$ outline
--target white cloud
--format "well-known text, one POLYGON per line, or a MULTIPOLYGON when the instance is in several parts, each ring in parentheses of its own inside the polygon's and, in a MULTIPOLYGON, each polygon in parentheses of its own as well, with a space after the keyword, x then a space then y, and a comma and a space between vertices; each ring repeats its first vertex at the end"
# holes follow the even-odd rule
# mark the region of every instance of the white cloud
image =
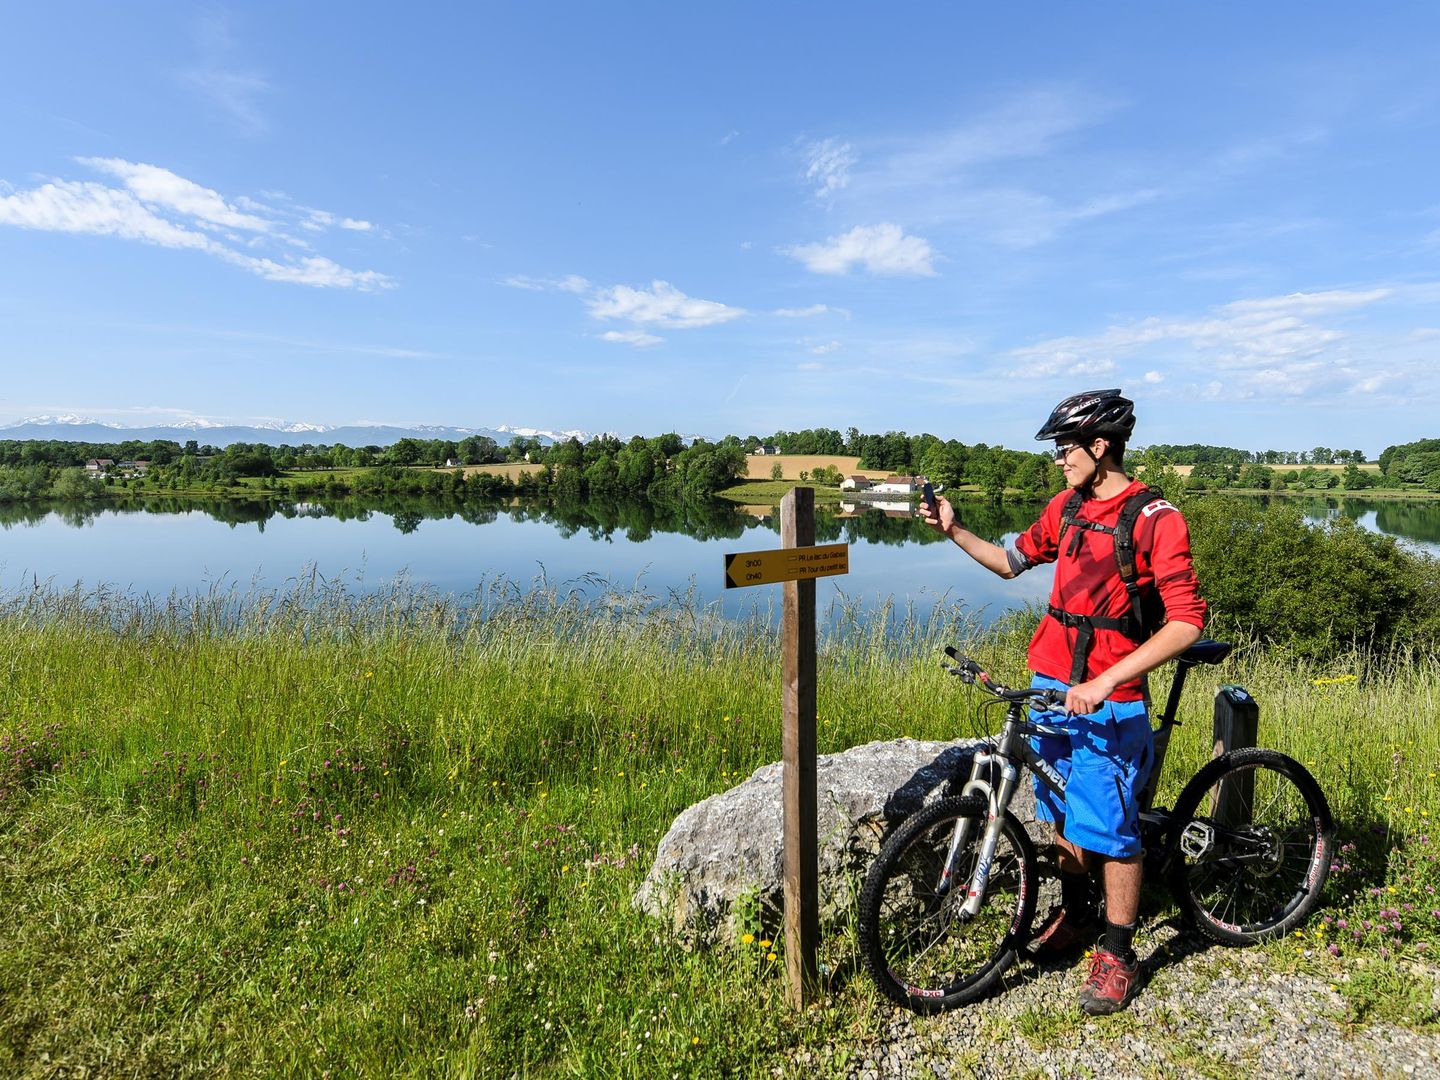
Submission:
POLYGON ((600 335, 601 340, 609 342, 628 344, 632 346, 641 348, 653 346, 663 342, 663 338, 641 331, 607 331, 600 335))
POLYGON ((906 235, 899 225, 885 223, 871 226, 857 226, 847 233, 829 238, 822 244, 797 245, 786 252, 802 262, 814 273, 841 275, 848 273, 853 266, 860 265, 873 274, 884 276, 934 276, 935 252, 927 241, 919 237, 906 235))
POLYGON ((228 204, 218 193, 157 166, 133 163, 113 158, 76 158, 79 163, 119 178, 135 196, 145 202, 212 225, 258 232, 270 232, 274 226, 272 222, 253 214, 243 213, 228 204))
POLYGON ((814 355, 826 355, 834 352, 838 350, 842 347, 842 343, 836 339, 831 341, 815 345, 809 347, 809 352, 814 355))
POLYGON ((267 129, 268 124, 259 107, 259 100, 270 88, 268 81, 259 73, 251 71, 229 71, 212 68, 197 68, 181 73, 182 81, 197 90, 226 113, 241 131, 248 135, 259 135, 267 129))
POLYGON ((1244 315, 1252 313, 1261 314, 1277 313, 1292 316, 1321 314, 1330 311, 1341 310, 1369 305, 1392 295, 1392 290, 1384 287, 1360 291, 1333 290, 1313 293, 1295 293, 1277 297, 1236 301, 1226 305, 1222 310, 1244 315))
POLYGON ((797 364, 797 369, 804 371, 816 371, 824 369, 824 365, 819 362, 810 361, 797 364))
POLYGON ((98 183, 57 180, 34 189, 0 197, 0 223, 35 230, 112 235, 172 248, 210 250, 215 242, 204 234, 184 228, 154 214, 129 192, 110 188, 98 183))
POLYGON ((776 309, 770 313, 778 317, 791 318, 806 318, 821 315, 835 310, 824 304, 816 304, 801 308, 786 308, 776 309))
POLYGON ((1101 123, 1114 113, 1118 104, 1073 85, 1053 85, 1018 93, 946 129, 895 136, 879 136, 865 142, 863 164, 856 154, 843 173, 845 183, 826 192, 843 200, 852 217, 885 218, 902 206, 909 221, 925 221, 931 230, 956 225, 974 236, 1006 246, 1025 247, 1044 242, 1070 226, 1125 211, 1161 196, 1156 188, 1109 190, 1110 176, 1090 182, 1084 172, 1088 162, 1064 172, 1063 194, 1053 196, 1036 189, 1035 171, 1023 163, 1058 156, 1075 136, 1101 123), (1023 168, 1026 179, 1018 184, 1006 178, 1023 168))
POLYGON ((248 269, 269 280, 318 287, 354 288, 365 291, 391 287, 393 283, 386 275, 373 271, 356 271, 348 269, 325 257, 305 257, 295 261, 278 263, 271 259, 246 256, 228 250, 222 257, 236 265, 248 269))
POLYGON ((115 188, 96 182, 57 179, 34 188, 0 196, 0 224, 42 231, 114 236, 170 248, 202 251, 270 280, 320 287, 371 289, 388 287, 394 283, 382 272, 349 270, 322 256, 272 258, 249 254, 231 245, 239 243, 252 250, 272 241, 307 248, 308 244, 286 233, 278 218, 264 216, 264 207, 250 199, 229 202, 217 192, 160 167, 110 158, 81 158, 82 163, 120 179, 125 187, 115 188), (243 242, 237 232, 250 237, 243 242))
POLYGON ((597 290, 588 302, 591 316, 598 319, 622 319, 641 324, 650 324, 670 328, 696 328, 728 322, 745 314, 744 310, 715 301, 691 298, 664 281, 655 280, 648 291, 622 285, 597 290))
POLYGON ((1072 132, 1094 125, 1114 110, 1115 104, 1074 87, 1039 88, 1015 96, 958 128, 912 139, 886 159, 874 175, 866 178, 867 182, 897 186, 929 186, 950 181, 978 167, 1002 160, 1045 156, 1053 150, 1057 141, 1072 132))
POLYGON ((372 222, 346 217, 341 219, 339 223, 341 228, 350 231, 372 231, 375 227, 372 222))
POLYGON ((1233 396, 1288 397, 1346 391, 1372 392, 1383 381, 1352 355, 1348 332, 1336 326, 1322 324, 1316 319, 1342 315, 1395 297, 1397 290, 1379 287, 1365 290, 1332 290, 1239 300, 1218 307, 1205 316, 1185 318, 1151 317, 1113 326, 1098 335, 1059 337, 1011 351, 1015 374, 1046 376, 1083 373, 1098 374, 1119 371, 1115 360, 1128 357, 1164 357, 1176 364, 1180 371, 1147 370, 1142 379, 1149 385, 1167 382, 1187 369, 1204 382, 1189 385, 1191 390, 1206 396, 1218 394, 1217 385, 1233 396), (1213 376, 1224 371, 1223 382, 1213 376))
POLYGON ((815 195, 820 198, 827 198, 848 185, 850 171, 858 159, 851 144, 832 138, 810 143, 806 149, 807 155, 806 179, 815 185, 815 195))
POLYGON ((230 31, 228 14, 218 13, 201 18, 196 27, 197 46, 201 55, 197 65, 179 74, 179 82, 196 90, 224 113, 243 134, 251 136, 262 134, 268 126, 259 106, 259 99, 270 90, 269 82, 260 72, 236 68, 231 60, 237 49, 230 31))
POLYGON ((591 290, 591 283, 586 279, 578 275, 567 275, 561 278, 538 278, 527 275, 511 275, 500 282, 505 286, 532 291, 560 291, 578 294, 583 294, 591 290))

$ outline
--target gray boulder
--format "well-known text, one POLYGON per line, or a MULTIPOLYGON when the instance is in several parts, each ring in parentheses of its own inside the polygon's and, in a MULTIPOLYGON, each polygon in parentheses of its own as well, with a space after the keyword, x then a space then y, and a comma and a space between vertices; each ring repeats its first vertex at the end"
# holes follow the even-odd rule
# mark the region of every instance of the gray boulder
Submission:
MULTIPOLYGON (((681 938, 702 945, 731 943, 738 934, 739 916, 753 904, 764 926, 779 927, 783 902, 782 764, 763 765, 739 785, 702 801, 682 812, 659 844, 655 860, 633 901, 636 908, 670 924, 681 938)), ((899 738, 818 757, 817 768, 821 927, 839 925, 851 911, 868 868, 889 830, 922 805, 958 791, 969 775, 972 753, 983 741, 938 742, 899 738)), ((1022 822, 1034 822, 1034 800, 1029 779, 1023 779, 1010 808, 1022 822)))

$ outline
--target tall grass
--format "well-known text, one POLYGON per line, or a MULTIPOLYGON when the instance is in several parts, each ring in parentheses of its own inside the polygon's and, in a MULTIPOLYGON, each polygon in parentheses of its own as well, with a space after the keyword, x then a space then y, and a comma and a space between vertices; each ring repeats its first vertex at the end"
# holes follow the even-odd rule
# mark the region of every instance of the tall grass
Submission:
MULTIPOLYGON (((155 601, 116 594, 36 590, 0 602, 0 951, 0 1060, 9 1071, 39 1075, 65 1069, 176 1073, 526 1074, 533 1071, 639 1076, 760 1070, 803 1043, 862 1035, 885 1016, 864 982, 838 984, 825 1007, 796 1018, 784 1009, 775 946, 688 952, 629 906, 660 836, 679 811, 780 756, 778 646, 771 619, 727 620, 692 596, 656 597, 588 580, 560 587, 490 582, 462 603, 412 586, 361 594, 313 576, 278 594, 227 591, 155 601)), ((1243 682, 1262 702, 1261 739, 1309 764, 1360 842, 1336 900, 1357 906, 1410 871, 1388 853, 1427 850, 1429 818, 1439 814, 1440 737, 1431 718, 1440 662, 1354 654, 1321 664, 1246 645, 1220 669, 1195 672, 1161 792, 1163 802, 1210 753, 1209 703, 1220 681, 1243 682)), ((978 727, 975 696, 938 671, 939 646, 958 641, 1004 677, 1023 678, 1026 618, 982 629, 962 608, 940 603, 930 615, 841 604, 821 618, 820 751, 888 737, 955 738, 978 727)), ((1344 939, 1344 950, 1430 948, 1428 929, 1344 939)))

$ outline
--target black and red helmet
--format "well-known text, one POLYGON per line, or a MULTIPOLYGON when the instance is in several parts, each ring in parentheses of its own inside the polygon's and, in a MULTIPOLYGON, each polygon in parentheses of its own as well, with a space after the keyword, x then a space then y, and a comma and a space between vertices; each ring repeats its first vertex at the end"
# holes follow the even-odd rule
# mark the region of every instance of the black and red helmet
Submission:
POLYGON ((1124 442, 1128 440, 1135 426, 1134 403, 1116 388, 1081 392, 1065 399, 1058 404, 1035 437, 1039 441, 1070 439, 1088 441, 1095 438, 1108 438, 1124 442))

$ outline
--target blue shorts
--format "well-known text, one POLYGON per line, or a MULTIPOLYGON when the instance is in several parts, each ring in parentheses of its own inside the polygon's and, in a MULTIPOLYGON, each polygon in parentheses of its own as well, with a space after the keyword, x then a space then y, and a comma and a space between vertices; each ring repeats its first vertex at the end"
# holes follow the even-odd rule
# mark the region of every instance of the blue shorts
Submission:
MULTIPOLYGON (((1031 721, 1067 729, 1065 736, 1032 737, 1032 746, 1067 779, 1063 800, 1035 780, 1038 818, 1056 823, 1057 830, 1069 843, 1101 855, 1122 858, 1141 853, 1142 847, 1139 825, 1139 797, 1149 777, 1154 759, 1153 735, 1145 701, 1123 702, 1107 701, 1096 713, 1068 717, 1062 712, 1031 712, 1031 721)), ((1031 686, 1067 690, 1067 684, 1046 676, 1035 675, 1031 686)))

